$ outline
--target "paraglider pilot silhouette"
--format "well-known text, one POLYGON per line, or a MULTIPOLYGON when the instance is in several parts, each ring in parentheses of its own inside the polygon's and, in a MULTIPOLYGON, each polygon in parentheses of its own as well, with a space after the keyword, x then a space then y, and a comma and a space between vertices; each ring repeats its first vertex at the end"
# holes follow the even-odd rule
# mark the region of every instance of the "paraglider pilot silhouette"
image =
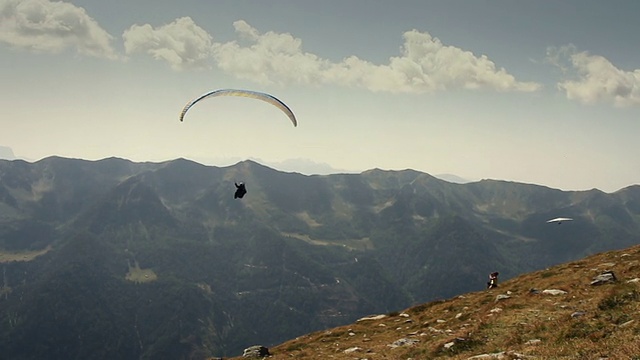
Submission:
POLYGON ((238 183, 234 183, 236 187, 236 191, 234 195, 234 199, 241 198, 247 193, 245 185, 243 182, 238 183))

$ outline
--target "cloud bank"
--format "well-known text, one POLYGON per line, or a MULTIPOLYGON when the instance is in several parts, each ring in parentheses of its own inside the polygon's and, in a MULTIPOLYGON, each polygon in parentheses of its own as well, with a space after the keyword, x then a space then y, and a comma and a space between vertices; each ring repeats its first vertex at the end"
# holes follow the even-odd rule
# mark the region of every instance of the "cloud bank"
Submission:
POLYGON ((369 90, 402 93, 420 93, 457 88, 475 89, 486 88, 501 91, 536 91, 540 84, 518 81, 503 68, 499 68, 485 56, 478 56, 453 46, 447 46, 429 34, 413 30, 405 33, 401 56, 389 58, 389 64, 376 64, 351 56, 339 62, 333 62, 302 50, 302 40, 287 33, 266 32, 261 33, 244 21, 236 21, 233 25, 240 40, 223 43, 214 43, 211 36, 195 24, 191 18, 185 17, 177 20, 170 24, 155 28, 150 25, 134 25, 123 34, 127 54, 145 52, 159 60, 164 60, 177 70, 208 66, 208 60, 213 60, 220 69, 239 78, 246 79, 264 84, 326 84, 355 87, 369 90))
MULTIPOLYGON (((404 33, 400 54, 389 58, 388 64, 376 64, 352 55, 336 63, 302 49, 302 40, 288 33, 260 32, 241 19, 233 24, 239 40, 227 42, 214 42, 213 37, 200 27, 188 16, 156 28, 148 24, 131 26, 122 35, 126 55, 146 54, 165 62, 178 71, 217 67, 230 75, 264 84, 336 85, 364 89, 375 92, 422 93, 454 89, 488 89, 496 91, 532 92, 541 88, 540 83, 520 81, 487 57, 442 42, 428 33, 412 30, 404 33)), ((70 3, 45 0, 0 0, 0 42, 16 48, 39 52, 56 53, 71 49, 82 55, 112 59, 122 58, 112 46, 113 37, 81 8, 70 3)), ((620 107, 640 105, 640 69, 626 71, 618 68, 604 57, 577 50, 573 45, 547 49, 547 60, 563 70, 566 77, 556 85, 569 99, 586 104, 605 103, 620 107)))
POLYGON ((558 88, 566 94, 567 98, 586 104, 607 103, 620 107, 640 105, 640 69, 625 71, 618 68, 605 58, 597 55, 592 55, 585 51, 577 51, 574 46, 566 46, 559 48, 549 48, 547 52, 547 58, 550 62, 559 67, 571 78, 558 83, 558 88))
POLYGON ((79 54, 112 59, 117 59, 117 54, 111 44, 113 37, 100 27, 96 21, 89 16, 84 9, 65 2, 53 2, 46 0, 0 0, 0 42, 8 44, 14 47, 40 52, 51 52, 56 53, 68 49, 75 49, 79 54))
POLYGON ((166 61, 174 70, 197 69, 211 68, 212 46, 212 37, 203 29, 196 25, 190 17, 182 17, 169 24, 154 29, 150 24, 140 25, 134 25, 123 34, 126 55, 130 55, 138 52, 147 53, 156 59, 166 61))
POLYGON ((351 56, 338 63, 334 63, 301 50, 302 41, 289 34, 280 34, 272 32, 261 34, 244 21, 235 21, 234 26, 240 38, 245 40, 246 46, 236 42, 215 45, 215 58, 220 68, 241 78, 256 79, 264 83, 273 83, 332 84, 357 87, 373 91, 384 91, 400 93, 421 93, 454 88, 465 88, 469 89, 486 88, 502 91, 534 91, 540 88, 538 84, 530 82, 519 82, 503 68, 497 69, 495 64, 485 56, 476 56, 472 53, 453 46, 444 45, 440 40, 428 34, 414 30, 403 33, 404 42, 400 56, 390 58, 389 64, 376 64, 351 56))

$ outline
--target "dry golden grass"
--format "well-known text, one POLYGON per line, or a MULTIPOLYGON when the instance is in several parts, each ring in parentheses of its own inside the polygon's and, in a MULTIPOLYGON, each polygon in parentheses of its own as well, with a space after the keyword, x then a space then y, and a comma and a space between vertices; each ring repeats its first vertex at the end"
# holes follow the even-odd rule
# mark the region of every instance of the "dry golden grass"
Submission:
POLYGON ((392 313, 381 319, 360 321, 353 324, 301 336, 269 349, 273 360, 284 359, 468 359, 478 355, 504 352, 502 359, 640 359, 640 282, 628 282, 640 277, 640 245, 628 249, 598 254, 582 260, 523 275, 500 284, 499 288, 467 294, 443 301, 437 301, 416 306, 397 313, 392 313), (594 277, 606 270, 614 271, 618 282, 595 286, 589 285, 594 277), (567 292, 561 295, 548 295, 541 292, 546 289, 559 289, 567 292), (403 338, 407 344, 395 347, 390 345, 403 338), (497 295, 509 295, 508 299, 496 300, 497 295))

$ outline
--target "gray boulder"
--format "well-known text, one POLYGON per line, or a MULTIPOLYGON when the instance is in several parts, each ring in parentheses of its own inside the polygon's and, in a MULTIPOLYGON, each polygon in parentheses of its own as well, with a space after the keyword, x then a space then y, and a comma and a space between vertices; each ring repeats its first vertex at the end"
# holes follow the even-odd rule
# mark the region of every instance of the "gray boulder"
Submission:
POLYGON ((260 345, 255 345, 257 346, 252 346, 244 350, 242 357, 245 358, 263 358, 271 355, 269 352, 268 348, 260 345))
POLYGON ((613 283, 617 281, 617 279, 613 271, 606 271, 596 276, 591 283, 592 286, 595 286, 604 284, 609 283, 613 283))

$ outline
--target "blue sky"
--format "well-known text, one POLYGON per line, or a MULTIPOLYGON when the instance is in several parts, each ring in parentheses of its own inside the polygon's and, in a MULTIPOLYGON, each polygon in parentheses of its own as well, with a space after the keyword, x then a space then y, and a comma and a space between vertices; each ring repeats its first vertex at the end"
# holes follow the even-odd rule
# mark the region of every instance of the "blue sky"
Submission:
POLYGON ((327 0, 225 1, 77 0, 61 2, 42 0, 0 0, 0 103, 2 107, 0 145, 10 147, 18 157, 35 160, 52 155, 89 159, 117 156, 138 161, 161 161, 182 157, 213 165, 227 165, 250 157, 282 170, 324 174, 333 170, 356 172, 376 168, 400 170, 410 168, 433 174, 454 174, 472 180, 491 178, 538 184, 566 190, 600 189, 609 192, 640 182, 640 48, 639 1, 505 1, 401 1, 327 0), (182 124, 177 120, 182 107, 191 99, 207 91, 221 88, 241 88, 269 92, 286 102, 296 114, 300 126, 294 128, 280 111, 268 104, 245 98, 214 98, 193 107, 182 124))

